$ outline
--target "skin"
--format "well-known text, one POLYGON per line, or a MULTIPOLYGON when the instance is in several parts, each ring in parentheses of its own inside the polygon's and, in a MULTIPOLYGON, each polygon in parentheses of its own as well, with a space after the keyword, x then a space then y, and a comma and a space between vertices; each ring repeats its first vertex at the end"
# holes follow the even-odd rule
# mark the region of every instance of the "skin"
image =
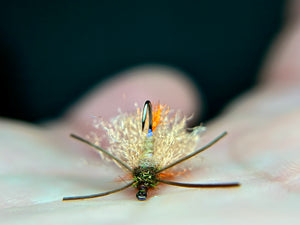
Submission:
POLYGON ((179 177, 175 181, 188 182, 225 182, 238 181, 243 185, 239 188, 221 189, 189 189, 163 185, 153 192, 148 201, 140 202, 135 199, 135 190, 129 189, 106 197, 81 201, 61 202, 62 197, 67 196, 91 194, 110 190, 124 185, 124 181, 115 182, 115 178, 124 176, 124 172, 113 165, 100 160, 97 153, 85 145, 68 137, 71 132, 83 136, 91 129, 91 115, 101 115, 105 120, 116 115, 118 106, 124 111, 134 111, 133 102, 137 102, 141 107, 146 99, 169 104, 171 108, 182 109, 184 113, 199 115, 201 111, 201 95, 183 73, 171 68, 149 66, 136 68, 116 75, 114 79, 94 89, 66 112, 62 118, 42 124, 38 126, 18 121, 9 120, 4 118, 0 119, 0 209, 0 217, 4 224, 36 224, 41 221, 45 224, 94 224, 115 223, 130 224, 135 223, 152 224, 157 222, 180 224, 187 222, 201 224, 233 224, 253 224, 258 222, 262 224, 295 224, 299 223, 300 187, 300 144, 299 140, 300 114, 300 62, 300 18, 296 12, 300 9, 299 0, 289 3, 287 21, 284 28, 275 41, 263 66, 257 86, 232 102, 219 117, 207 124, 208 130, 203 137, 203 145, 225 130, 229 132, 227 136, 210 149, 201 154, 200 158, 191 159, 187 164, 194 167, 189 177, 179 177), (176 96, 165 90, 165 82, 176 92, 176 96))

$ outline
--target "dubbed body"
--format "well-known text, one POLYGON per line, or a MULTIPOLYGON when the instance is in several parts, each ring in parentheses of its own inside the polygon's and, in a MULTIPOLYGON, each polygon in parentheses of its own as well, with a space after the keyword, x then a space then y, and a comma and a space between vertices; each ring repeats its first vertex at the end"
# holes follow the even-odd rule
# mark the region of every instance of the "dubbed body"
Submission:
POLYGON ((153 130, 152 132, 153 127, 153 123, 152 106, 149 100, 145 102, 143 110, 142 127, 143 131, 146 122, 147 116, 147 111, 149 116, 149 127, 148 132, 144 141, 144 147, 139 162, 139 166, 133 170, 133 179, 137 182, 133 185, 138 189, 136 196, 138 200, 147 200, 147 193, 149 188, 153 187, 158 184, 157 177, 157 173, 158 169, 156 167, 155 161, 153 157, 154 153, 154 143, 153 130))

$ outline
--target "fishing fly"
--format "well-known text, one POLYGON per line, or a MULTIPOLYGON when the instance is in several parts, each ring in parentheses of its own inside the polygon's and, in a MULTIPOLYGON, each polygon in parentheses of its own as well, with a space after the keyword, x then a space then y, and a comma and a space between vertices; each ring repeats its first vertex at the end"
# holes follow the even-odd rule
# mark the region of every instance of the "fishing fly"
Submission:
POLYGON ((203 126, 198 126, 188 130, 186 126, 187 117, 183 116, 180 112, 176 112, 171 118, 169 114, 169 107, 159 104, 152 106, 151 102, 147 99, 142 110, 138 106, 136 114, 127 114, 121 113, 109 123, 102 120, 97 124, 97 128, 101 126, 107 133, 108 140, 110 145, 106 151, 99 146, 100 139, 96 137, 94 141, 89 141, 71 133, 71 137, 89 145, 98 150, 102 157, 111 160, 129 174, 131 181, 119 188, 105 192, 95 194, 80 196, 64 197, 63 200, 76 200, 100 197, 108 195, 133 187, 137 189, 136 199, 143 201, 147 199, 148 190, 154 188, 160 183, 182 187, 191 188, 222 188, 237 187, 241 185, 237 182, 223 183, 182 183, 169 180, 176 175, 175 166, 193 157, 209 148, 225 136, 228 132, 224 132, 203 147, 195 151, 197 142, 199 141, 199 133, 203 130, 203 126))

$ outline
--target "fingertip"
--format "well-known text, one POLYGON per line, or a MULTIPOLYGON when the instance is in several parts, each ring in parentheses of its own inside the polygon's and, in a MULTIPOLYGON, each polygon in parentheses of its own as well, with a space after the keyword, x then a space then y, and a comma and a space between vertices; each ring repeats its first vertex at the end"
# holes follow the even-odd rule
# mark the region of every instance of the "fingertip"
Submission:
POLYGON ((260 83, 263 87, 268 86, 274 87, 278 89, 290 88, 292 86, 299 86, 300 82, 300 66, 299 62, 300 52, 300 13, 299 15, 300 4, 298 0, 293 0, 288 2, 283 23, 283 26, 272 44, 260 73, 260 83))
POLYGON ((185 114, 199 116, 201 112, 202 104, 199 90, 198 89, 187 75, 181 71, 167 66, 148 65, 146 66, 138 66, 120 73, 109 80, 99 85, 88 93, 65 114, 64 119, 72 123, 80 124, 87 120, 91 115, 100 116, 105 119, 108 119, 118 114, 118 109, 129 112, 135 109, 134 105, 136 102, 140 106, 144 105, 145 100, 150 100, 153 102, 158 102, 169 105, 173 109, 180 109, 185 114))

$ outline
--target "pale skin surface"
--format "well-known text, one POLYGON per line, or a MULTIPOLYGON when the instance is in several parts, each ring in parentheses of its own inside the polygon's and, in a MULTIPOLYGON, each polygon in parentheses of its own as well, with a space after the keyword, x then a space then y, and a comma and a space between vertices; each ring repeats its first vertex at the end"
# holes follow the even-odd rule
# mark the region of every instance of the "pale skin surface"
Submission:
POLYGON ((177 181, 186 182, 224 182, 239 181, 243 185, 239 188, 223 189, 188 189, 170 186, 162 186, 145 202, 136 201, 135 192, 130 189, 108 196, 89 200, 62 202, 62 197, 67 196, 92 194, 109 190, 124 185, 124 182, 115 182, 115 178, 125 174, 112 164, 102 162, 94 150, 68 137, 71 132, 83 136, 89 131, 92 120, 89 115, 100 115, 106 119, 116 115, 118 106, 124 111, 134 111, 133 101, 137 101, 141 106, 146 99, 169 104, 171 108, 181 108, 186 114, 201 113, 201 97, 191 83, 176 70, 154 67, 140 68, 122 73, 116 79, 98 87, 69 110, 61 119, 39 126, 8 120, 3 117, 0 121, 0 218, 1 224, 37 224, 41 221, 46 224, 190 224, 194 222, 198 224, 299 224, 300 194, 300 78, 300 19, 294 11, 300 10, 298 0, 292 7, 290 20, 275 42, 263 68, 257 87, 237 99, 216 119, 208 124, 208 132, 204 135, 202 144, 205 144, 226 129, 230 133, 209 150, 201 154, 203 160, 191 159, 189 165, 200 164, 191 173, 189 177, 179 177, 177 181), (169 90, 164 89, 168 83, 169 90))

